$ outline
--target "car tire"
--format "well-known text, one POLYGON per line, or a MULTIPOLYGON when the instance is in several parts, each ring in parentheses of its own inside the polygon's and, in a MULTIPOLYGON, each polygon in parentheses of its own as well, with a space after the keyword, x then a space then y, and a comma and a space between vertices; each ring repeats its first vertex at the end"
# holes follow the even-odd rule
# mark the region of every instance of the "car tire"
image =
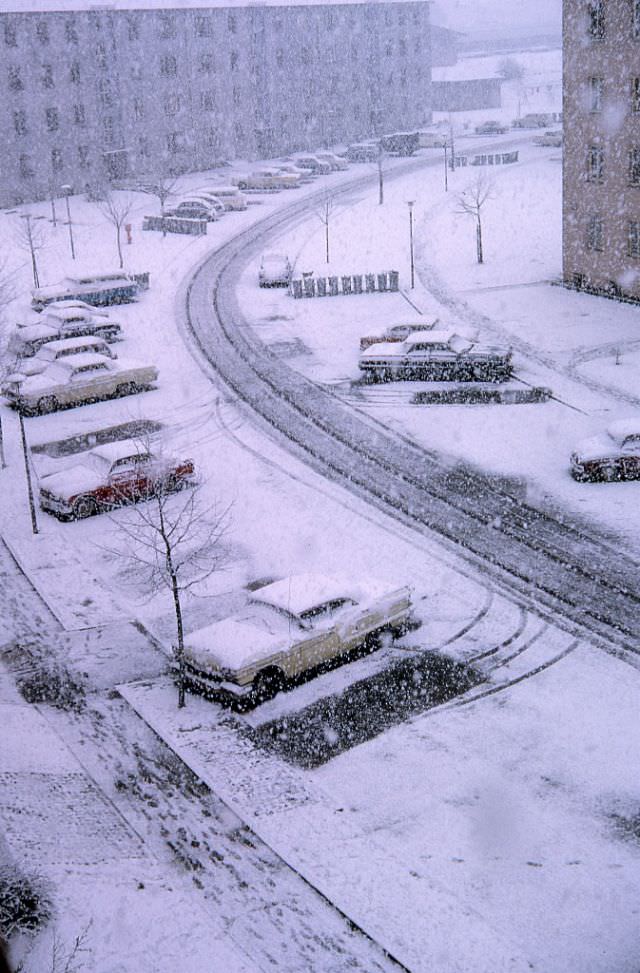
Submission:
POLYGON ((83 496, 77 499, 73 505, 73 519, 85 519, 98 513, 99 509, 97 502, 93 497, 83 496))
POLYGON ((600 469, 600 477, 603 482, 615 482, 621 479, 620 472, 615 464, 602 465, 600 469))
POLYGON ((139 386, 134 382, 128 382, 121 385, 118 385, 116 391, 116 397, 122 397, 130 395, 137 394, 140 390, 139 386))
POLYGON ((285 682, 284 675, 280 669, 273 667, 269 667, 259 672, 255 677, 253 681, 253 685, 252 696, 254 704, 258 705, 272 699, 284 688, 285 682))
POLYGON ((58 399, 54 396, 44 396, 38 400, 37 407, 37 413, 41 415, 50 413, 56 411, 59 406, 58 399))

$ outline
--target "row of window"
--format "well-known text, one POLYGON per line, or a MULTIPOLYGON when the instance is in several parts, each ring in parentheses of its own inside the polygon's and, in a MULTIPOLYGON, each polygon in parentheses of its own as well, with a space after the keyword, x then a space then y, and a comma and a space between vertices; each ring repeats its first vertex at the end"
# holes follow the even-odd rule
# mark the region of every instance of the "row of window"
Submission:
MULTIPOLYGON (((161 12, 157 16, 158 35, 162 39, 173 39, 178 34, 178 20, 173 14, 161 12)), ((194 33, 198 37, 211 37, 214 33, 214 26, 218 20, 205 14, 195 15, 193 22, 194 33)), ((51 40, 50 22, 45 18, 37 18, 35 22, 35 35, 40 45, 48 45, 51 40)), ((6 19, 4 25, 4 41, 8 47, 18 47, 18 34, 16 21, 6 19)), ((77 45, 79 40, 76 18, 71 17, 64 20, 64 36, 67 43, 77 45)), ((129 41, 139 40, 141 22, 139 18, 130 15, 125 18, 129 41)), ((390 10, 385 11, 384 20, 385 26, 392 26, 394 21, 401 26, 407 24, 407 12, 400 8, 394 16, 390 10)), ((329 32, 337 28, 341 19, 333 10, 324 11, 324 26, 329 32)), ((238 23, 236 14, 230 12, 227 16, 227 30, 234 35, 237 31, 238 23)), ((277 17, 273 26, 276 31, 283 31, 285 27, 282 17, 277 17)), ((348 22, 352 27, 357 23, 355 11, 347 11, 348 22)), ((413 24, 419 24, 420 14, 415 9, 412 14, 413 24)), ((102 25, 98 19, 93 19, 95 28, 100 29, 102 25)))
MULTIPOLYGON (((35 176, 35 172, 31 156, 27 154, 21 154, 19 157, 19 172, 22 179, 30 179, 35 176)), ((91 167, 90 152, 90 147, 87 145, 77 145, 77 158, 78 164, 81 169, 87 169, 91 167)), ((58 173, 64 168, 64 161, 62 151, 58 148, 52 148, 50 158, 50 167, 52 173, 58 173)))
MULTIPOLYGON (((600 146, 590 146, 588 149, 587 162, 587 181, 591 183, 603 183, 605 176, 605 150, 600 146)), ((627 160, 628 172, 628 183, 632 186, 640 186, 640 147, 632 147, 628 152, 627 160)))
MULTIPOLYGON (((593 113, 601 112, 603 109, 603 103, 605 87, 605 79, 601 77, 591 77, 588 82, 589 98, 589 110, 593 113)), ((629 89, 631 110, 634 112, 640 112, 640 77, 635 77, 630 79, 629 89)))
MULTIPOLYGON (((606 38, 608 21, 606 0, 593 0, 587 6, 587 31, 592 40, 600 41, 606 38)), ((640 40, 640 0, 631 0, 630 7, 630 20, 628 26, 632 37, 640 40)))
MULTIPOLYGON (((585 245, 587 250, 601 252, 605 250, 605 222, 601 215, 596 214, 589 217, 586 224, 585 245)), ((631 257, 640 258, 640 220, 628 220, 626 229, 627 243, 627 255, 631 257)))

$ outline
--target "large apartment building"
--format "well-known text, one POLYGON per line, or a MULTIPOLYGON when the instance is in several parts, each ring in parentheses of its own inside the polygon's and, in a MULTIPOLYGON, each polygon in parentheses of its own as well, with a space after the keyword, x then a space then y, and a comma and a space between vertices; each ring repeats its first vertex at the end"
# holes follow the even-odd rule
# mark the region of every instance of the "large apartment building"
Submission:
POLYGON ((566 285, 614 297, 640 300, 640 0, 564 0, 564 80, 563 275, 566 285))
POLYGON ((299 0, 291 4, 170 0, 161 4, 154 0, 0 0, 0 130, 5 134, 0 149, 0 207, 42 197, 66 184, 76 192, 111 180, 208 168, 223 160, 265 158, 300 149, 310 149, 425 124, 431 119, 429 4, 424 0, 371 0, 367 2, 299 0))

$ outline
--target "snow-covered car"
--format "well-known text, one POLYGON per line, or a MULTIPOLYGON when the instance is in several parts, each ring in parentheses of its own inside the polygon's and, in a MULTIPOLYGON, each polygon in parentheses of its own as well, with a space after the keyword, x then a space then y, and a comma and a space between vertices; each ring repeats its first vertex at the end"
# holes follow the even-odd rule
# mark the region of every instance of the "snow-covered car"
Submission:
POLYGON ((103 308, 98 307, 81 300, 58 300, 49 302, 46 306, 48 312, 64 310, 83 310, 88 312, 94 317, 109 317, 109 312, 103 308))
POLYGON ((382 335, 361 337, 360 342, 360 350, 363 351, 375 344, 384 343, 394 343, 403 341, 412 334, 424 331, 433 330, 439 322, 437 318, 430 323, 427 321, 393 325, 388 327, 382 335))
POLYGON ((246 210, 248 204, 247 198, 237 186, 213 183, 204 188, 206 192, 214 194, 220 201, 226 210, 233 211, 237 210, 240 211, 246 210))
POLYGON ((508 126, 496 120, 489 120, 480 124, 475 127, 475 133, 480 135, 499 134, 505 134, 508 130, 508 126))
POLYGON ((603 434, 588 439, 580 443, 572 454, 570 460, 571 475, 578 481, 616 481, 640 479, 640 419, 633 418, 612 423, 603 434))
POLYGON ((297 155, 293 157, 294 164, 305 169, 310 169, 320 175, 327 175, 331 173, 334 168, 329 161, 321 160, 318 156, 310 154, 304 155, 297 155))
POLYGON ((212 222, 216 221, 220 215, 220 206, 224 213, 224 208, 222 204, 215 205, 208 199, 194 197, 182 201, 173 209, 167 211, 165 215, 169 217, 175 217, 189 219, 203 219, 212 222))
POLYGON ((348 146, 345 154, 348 162, 375 162, 380 158, 381 150, 377 141, 354 143, 348 146))
POLYGON ((245 610, 192 633, 185 638, 185 673, 188 688, 237 704, 254 705, 271 698, 305 673, 322 667, 366 643, 374 648, 379 634, 401 635, 411 624, 411 588, 393 586, 378 580, 355 581, 347 577, 301 574, 270 583, 253 591, 245 610))
POLYGON ((258 275, 259 287, 288 286, 290 282, 292 274, 292 267, 287 255, 279 253, 269 252, 262 256, 258 275))
POLYGON ((98 354, 111 359, 117 358, 117 354, 104 339, 96 336, 83 336, 63 339, 49 342, 41 346, 34 356, 19 359, 15 371, 7 376, 6 382, 22 381, 24 378, 41 373, 52 362, 71 355, 86 353, 98 354))
POLYGON ((9 339, 7 351, 19 357, 33 356, 45 343, 73 337, 98 336, 109 342, 117 341, 123 335, 120 324, 103 315, 96 316, 83 308, 58 308, 42 314, 37 322, 17 327, 9 339))
POLYGON ((533 138, 533 144, 542 147, 561 147, 563 144, 563 132, 559 130, 557 131, 548 131, 533 138))
POLYGON ((419 133, 419 146, 422 148, 442 148, 448 144, 448 139, 447 134, 440 132, 423 131, 419 133))
POLYGON ((349 169, 349 164, 346 159, 331 152, 323 150, 315 153, 316 157, 322 161, 328 162, 333 170, 338 171, 343 171, 349 169))
POLYGON ((314 181, 318 174, 313 170, 300 167, 292 163, 278 164, 278 171, 285 173, 293 174, 298 176, 301 183, 308 183, 314 181))
POLYGON ((301 182, 300 175, 296 173, 286 172, 274 169, 259 169, 232 179, 240 190, 261 191, 274 191, 291 188, 297 188, 301 182))
POLYGON ((191 459, 178 460, 155 454, 135 440, 122 440, 96 447, 78 457, 78 462, 70 468, 43 476, 40 481, 40 505, 42 509, 64 520, 84 518, 124 504, 146 500, 160 492, 174 492, 194 483, 194 465, 191 459))
POLYGON ((435 330, 414 332, 401 342, 387 342, 373 345, 360 355, 359 367, 368 379, 378 381, 400 380, 457 381, 505 381, 513 373, 512 352, 498 347, 478 344, 451 331, 435 330))
POLYGON ((141 281, 146 278, 144 286, 148 286, 148 274, 130 275, 121 270, 103 273, 87 274, 82 276, 66 278, 58 284, 34 289, 32 293, 32 305, 35 310, 41 310, 52 302, 81 300, 91 305, 107 305, 127 303, 134 301, 143 285, 141 281))
POLYGON ((78 354, 62 358, 50 364, 40 373, 15 382, 8 382, 3 386, 2 393, 9 403, 23 413, 29 415, 50 413, 60 408, 99 401, 115 396, 129 395, 151 388, 157 379, 158 371, 155 366, 135 364, 121 360, 113 361, 99 354, 78 354))

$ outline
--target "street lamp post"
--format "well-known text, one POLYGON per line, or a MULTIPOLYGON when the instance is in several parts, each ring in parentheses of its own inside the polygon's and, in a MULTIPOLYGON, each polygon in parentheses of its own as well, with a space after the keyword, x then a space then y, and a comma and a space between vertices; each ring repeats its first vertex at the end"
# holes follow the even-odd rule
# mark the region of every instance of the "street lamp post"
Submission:
POLYGON ((409 230, 410 252, 410 267, 411 289, 414 289, 415 281, 414 247, 413 222, 413 211, 414 201, 406 201, 409 209, 409 230))
POLYGON ((448 160, 447 156, 448 150, 447 141, 445 140, 443 145, 444 153, 444 184, 445 192, 449 191, 448 190, 448 160))
POLYGON ((66 205, 68 229, 69 229, 69 237, 71 254, 74 261, 76 259, 73 233, 69 199, 73 192, 72 187, 68 185, 63 185, 61 190, 65 197, 66 205))

